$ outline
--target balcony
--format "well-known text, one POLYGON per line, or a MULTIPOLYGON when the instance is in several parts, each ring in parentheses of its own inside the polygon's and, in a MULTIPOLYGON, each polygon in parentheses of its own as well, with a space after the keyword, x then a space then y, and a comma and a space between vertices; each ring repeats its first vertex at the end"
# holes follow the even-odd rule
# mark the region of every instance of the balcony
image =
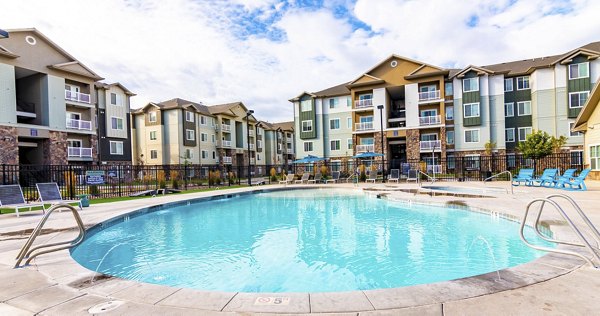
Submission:
POLYGON ((220 124, 222 125, 217 125, 217 130, 219 130, 219 129, 224 132, 231 132, 231 126, 228 124, 220 124))
POLYGON ((250 151, 251 150, 255 150, 255 145, 253 144, 249 144, 250 151))
POLYGON ((256 162, 255 158, 250 158, 250 164, 255 164, 256 162))
POLYGON ((289 165, 293 164, 293 160, 289 159, 287 161, 288 166, 289 165))
POLYGON ((366 108, 373 107, 373 103, 372 99, 362 99, 364 100, 359 100, 355 101, 355 108, 366 108))
POLYGON ((222 156, 222 160, 224 164, 232 164, 232 157, 226 156, 224 156, 223 158, 222 156))
POLYGON ((293 149, 289 148, 287 148, 286 151, 287 154, 293 154, 293 149))
POLYGON ((441 124, 441 116, 437 115, 438 116, 429 116, 419 117, 419 125, 422 126, 434 125, 441 124))
POLYGON ((92 158, 92 148, 76 147, 68 147, 68 157, 87 158, 92 158))
POLYGON ((374 129, 373 124, 373 122, 364 122, 362 123, 355 123, 355 131, 369 131, 374 129))
POLYGON ((74 92, 69 90, 65 90, 65 99, 71 101, 73 101, 81 103, 91 104, 91 99, 90 94, 87 94, 78 92, 74 92))
POLYGON ((257 144, 257 148, 262 149, 263 148, 262 143, 262 141, 258 141, 257 144))
POLYGON ((419 95, 419 102, 423 102, 435 100, 439 100, 440 98, 440 90, 435 90, 433 91, 420 92, 419 95))
POLYGON ((357 153, 368 152, 374 152, 374 145, 372 144, 370 145, 357 145, 356 147, 356 151, 357 153))
POLYGON ((220 147, 224 147, 229 148, 232 146, 232 141, 228 140, 222 140, 218 142, 218 146, 220 147))
POLYGON ((442 166, 440 165, 427 165, 426 168, 426 172, 429 173, 441 174, 442 172, 442 166))
POLYGON ((255 135, 255 134, 254 130, 250 129, 249 132, 249 137, 254 137, 255 135))
POLYGON ((431 141, 420 141, 420 151, 429 151, 429 152, 433 150, 436 151, 440 151, 441 149, 441 141, 439 140, 433 140, 431 141))
POLYGON ((287 137, 287 141, 288 143, 292 143, 292 138, 291 137, 287 137))
POLYGON ((92 123, 91 121, 81 120, 71 119, 67 119, 66 122, 66 127, 67 129, 86 130, 91 131, 92 129, 92 123))

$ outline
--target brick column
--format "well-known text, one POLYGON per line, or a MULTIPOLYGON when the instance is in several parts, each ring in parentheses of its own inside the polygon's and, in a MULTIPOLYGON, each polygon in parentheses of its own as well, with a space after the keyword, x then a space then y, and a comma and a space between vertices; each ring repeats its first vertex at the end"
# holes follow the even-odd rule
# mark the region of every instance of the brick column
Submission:
POLYGON ((54 131, 49 131, 49 139, 44 140, 43 144, 44 160, 44 164, 51 165, 68 165, 67 154, 67 133, 54 131))
POLYGON ((16 165, 19 164, 18 137, 17 131, 16 127, 0 126, 0 164, 16 165))
POLYGON ((420 131, 417 129, 408 129, 406 135, 406 152, 408 161, 415 160, 420 160, 420 131))

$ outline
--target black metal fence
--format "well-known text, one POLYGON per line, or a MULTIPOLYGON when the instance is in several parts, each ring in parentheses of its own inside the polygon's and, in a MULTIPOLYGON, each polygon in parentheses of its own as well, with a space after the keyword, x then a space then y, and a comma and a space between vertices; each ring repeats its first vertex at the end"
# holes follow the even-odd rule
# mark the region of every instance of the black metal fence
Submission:
MULTIPOLYGON (((391 169, 399 169, 400 178, 406 178, 409 170, 419 170, 439 180, 452 181, 481 181, 495 174, 508 170, 516 174, 521 168, 533 168, 536 175, 541 174, 545 168, 558 168, 562 172, 568 168, 583 169, 583 158, 581 152, 555 154, 535 159, 524 157, 520 155, 503 155, 450 157, 443 159, 396 161, 366 160, 344 161, 329 160, 313 164, 258 166, 251 166, 185 165, 42 165, 0 165, 0 184, 21 184, 26 199, 35 201, 38 197, 35 183, 54 182, 58 183, 64 198, 74 199, 81 194, 88 194, 93 198, 121 197, 145 191, 155 191, 167 188, 178 190, 187 190, 208 187, 217 187, 247 184, 249 171, 253 182, 263 180, 267 183, 276 182, 283 178, 284 173, 295 173, 298 177, 307 172, 314 174, 318 172, 329 178, 333 171, 340 171, 342 179, 356 174, 362 180, 372 172, 377 172, 379 178, 387 178, 391 169)), ((497 180, 509 180, 508 175, 504 175, 497 180)))

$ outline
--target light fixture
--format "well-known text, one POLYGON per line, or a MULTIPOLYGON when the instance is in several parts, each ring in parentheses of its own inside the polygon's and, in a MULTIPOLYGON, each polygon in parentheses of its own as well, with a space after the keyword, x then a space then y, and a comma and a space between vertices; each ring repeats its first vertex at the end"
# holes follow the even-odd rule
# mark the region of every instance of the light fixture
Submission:
POLYGON ((250 137, 249 133, 250 129, 249 120, 249 116, 253 114, 255 112, 252 110, 248 110, 246 114, 247 132, 247 139, 248 159, 248 171, 247 169, 248 175, 248 185, 251 186, 251 161, 250 142, 250 137))
POLYGON ((0 39, 5 38, 9 38, 9 33, 7 31, 0 29, 0 39))

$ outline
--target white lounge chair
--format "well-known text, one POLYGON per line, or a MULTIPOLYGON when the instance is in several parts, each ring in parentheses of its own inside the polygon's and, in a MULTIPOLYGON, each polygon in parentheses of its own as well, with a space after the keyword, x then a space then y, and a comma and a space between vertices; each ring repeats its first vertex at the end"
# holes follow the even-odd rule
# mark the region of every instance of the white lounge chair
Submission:
POLYGON ((333 172, 332 173, 332 178, 325 181, 325 183, 334 182, 332 183, 337 183, 340 179, 339 180, 340 174, 340 172, 339 171, 335 171, 333 172))
POLYGON ((315 174, 314 178, 310 180, 307 181, 307 183, 311 183, 311 182, 316 184, 318 182, 322 182, 322 174, 320 173, 316 173, 318 174, 315 174))
POLYGON ((377 171, 372 171, 369 173, 369 177, 366 180, 367 183, 371 181, 374 183, 377 181, 377 171))
POLYGON ((388 182, 394 182, 398 183, 400 176, 400 170, 398 169, 391 169, 388 178, 388 182))
POLYGON ((53 205, 62 203, 71 204, 77 203, 81 211, 82 208, 82 203, 80 199, 76 200, 64 200, 61 195, 60 190, 57 183, 53 182, 49 183, 37 183, 36 185, 39 196, 39 200, 43 207, 44 211, 46 211, 45 204, 53 205))
POLYGON ((17 217, 19 217, 19 209, 25 208, 29 208, 30 212, 32 207, 41 206, 41 204, 37 203, 28 203, 26 202, 20 185, 17 184, 13 185, 0 185, 0 208, 10 208, 15 210, 17 217))
POLYGON ((310 177, 310 173, 306 172, 305 174, 304 172, 301 178, 302 179, 295 180, 295 183, 299 183, 301 184, 307 182, 308 182, 308 181, 310 177))
POLYGON ((292 173, 288 174, 287 177, 283 180, 279 181, 279 184, 284 184, 293 183, 294 179, 294 176, 296 176, 292 173))
POLYGON ((417 184, 419 175, 417 170, 409 169, 408 172, 406 181, 408 182, 411 181, 415 181, 417 184))

